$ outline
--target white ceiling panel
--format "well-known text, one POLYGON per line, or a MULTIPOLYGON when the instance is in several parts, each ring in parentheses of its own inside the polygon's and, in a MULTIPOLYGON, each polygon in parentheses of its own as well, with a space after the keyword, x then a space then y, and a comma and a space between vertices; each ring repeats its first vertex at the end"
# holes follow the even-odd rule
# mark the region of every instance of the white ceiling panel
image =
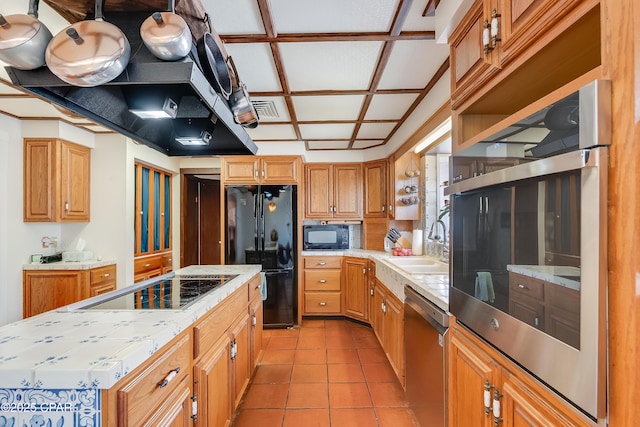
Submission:
POLYGON ((396 123, 363 123, 360 128, 357 137, 359 139, 372 139, 379 138, 383 139, 387 137, 393 128, 395 127, 396 123))
MULTIPOLYGON (((66 117, 52 106, 46 102, 30 98, 25 97, 23 98, 0 98, 0 110, 5 111, 17 117, 26 118, 50 118, 66 117)), ((87 122, 86 118, 83 122, 87 122)))
POLYGON ((309 141, 308 144, 309 149, 319 150, 326 149, 347 149, 349 145, 349 141, 309 141))
POLYGON ((0 94, 7 95, 25 95, 25 92, 19 90, 12 86, 8 84, 0 83, 0 94))
POLYGON ((398 2, 397 0, 297 0, 270 0, 275 30, 280 33, 301 33, 318 32, 322 33, 345 32, 389 32, 398 2))
POLYGON ((251 97, 251 100, 254 105, 259 110, 257 106, 261 104, 268 108, 269 114, 262 114, 258 110, 259 122, 268 122, 289 121, 290 117, 284 97, 269 97, 261 96, 259 97, 251 97), (277 117, 272 117, 274 115, 277 117))
POLYGON ((385 141, 381 140, 356 140, 352 146, 352 148, 357 149, 362 149, 371 147, 379 145, 383 143, 385 141))
POLYGON ((333 96, 296 96, 292 97, 295 108, 297 119, 301 121, 343 120, 356 120, 359 116, 364 98, 364 95, 335 95, 333 96))
POLYGON ((201 0, 212 20, 212 24, 216 32, 220 34, 264 34, 265 32, 257 2, 254 0, 201 0))
POLYGON ((251 43, 249 44, 226 44, 225 46, 228 53, 232 57, 240 78, 245 84, 250 94, 253 91, 282 91, 276 67, 273 58, 269 43, 251 43))
POLYGON ((382 42, 368 42, 354 42, 280 43, 279 46, 287 78, 292 91, 317 90, 335 90, 368 89, 382 46, 382 42))
POLYGON ((348 124, 305 124, 299 125, 301 133, 302 139, 347 139, 351 138, 355 125, 350 123, 348 124))
POLYGON ((434 30, 435 26, 435 17, 423 17, 422 14, 426 7, 428 0, 415 0, 413 2, 404 24, 402 30, 405 31, 425 31, 434 30))
POLYGON ((263 124, 254 129, 246 129, 247 132, 252 139, 259 140, 293 140, 297 139, 293 126, 289 125, 267 125, 263 124))
POLYGON ((421 89, 425 88, 435 73, 449 55, 449 49, 448 45, 438 44, 434 41, 430 40, 409 40, 405 41, 398 41, 394 44, 389 61, 386 66, 379 84, 379 89, 391 89, 410 88, 421 89))
POLYGON ((365 116, 365 120, 377 120, 400 119, 418 96, 418 94, 381 94, 372 96, 372 100, 365 116))
POLYGON ((82 126, 89 131, 96 133, 115 133, 114 131, 108 128, 98 125, 86 125, 82 126))

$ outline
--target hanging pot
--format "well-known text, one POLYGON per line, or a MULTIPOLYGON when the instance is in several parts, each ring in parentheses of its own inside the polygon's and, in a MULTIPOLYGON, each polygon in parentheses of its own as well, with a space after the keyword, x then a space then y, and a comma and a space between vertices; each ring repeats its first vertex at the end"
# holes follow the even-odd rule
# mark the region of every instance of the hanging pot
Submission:
POLYGON ((232 92, 229 98, 229 105, 234 116, 236 123, 249 128, 253 128, 257 127, 259 118, 258 114, 250 100, 248 92, 245 85, 240 79, 232 57, 228 56, 228 61, 231 67, 232 92))
POLYGON ((155 12, 142 23, 140 30, 140 34, 145 45, 153 55, 162 60, 173 61, 183 58, 190 53, 192 45, 192 34, 185 20, 180 16, 174 13, 175 9, 175 0, 169 0, 169 12, 155 12))
POLYGON ((49 42, 53 38, 51 32, 43 23, 38 20, 38 8, 39 0, 30 0, 29 7, 27 15, 19 14, 4 16, 0 15, 0 59, 9 65, 18 69, 25 70, 32 70, 45 65, 45 51, 49 42))
POLYGON ((197 50, 202 69, 209 82, 212 86, 223 98, 228 100, 232 90, 231 79, 230 74, 225 57, 213 33, 213 29, 209 21, 210 31, 205 33, 197 42, 197 50))
POLYGON ((64 81, 75 86, 90 87, 101 85, 109 82, 121 74, 129 62, 131 51, 130 45, 126 37, 118 27, 103 20, 102 8, 104 0, 96 0, 95 7, 95 20, 82 21, 71 25, 56 35, 51 41, 46 51, 46 61, 50 71, 64 81))

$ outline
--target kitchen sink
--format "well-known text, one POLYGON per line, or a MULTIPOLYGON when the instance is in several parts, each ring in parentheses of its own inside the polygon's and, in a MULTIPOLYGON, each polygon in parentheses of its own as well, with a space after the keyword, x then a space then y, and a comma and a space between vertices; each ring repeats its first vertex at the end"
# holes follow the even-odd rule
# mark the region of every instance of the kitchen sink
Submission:
POLYGON ((405 273, 413 275, 418 274, 445 274, 449 272, 449 265, 446 263, 420 256, 415 256, 413 257, 390 257, 386 259, 386 261, 404 271, 405 273))

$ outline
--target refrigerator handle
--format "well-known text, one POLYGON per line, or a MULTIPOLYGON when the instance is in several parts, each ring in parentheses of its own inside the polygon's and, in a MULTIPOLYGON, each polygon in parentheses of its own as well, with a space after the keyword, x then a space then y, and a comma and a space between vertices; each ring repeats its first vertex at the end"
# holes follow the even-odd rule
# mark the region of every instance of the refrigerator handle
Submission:
POLYGON ((260 204, 260 219, 261 231, 260 229, 261 235, 261 245, 260 249, 263 253, 265 249, 265 228, 264 207, 264 197, 261 197, 260 204))
POLYGON ((259 244, 259 235, 258 237, 259 229, 259 195, 256 193, 254 196, 254 247, 257 252, 259 249, 258 242, 259 244))

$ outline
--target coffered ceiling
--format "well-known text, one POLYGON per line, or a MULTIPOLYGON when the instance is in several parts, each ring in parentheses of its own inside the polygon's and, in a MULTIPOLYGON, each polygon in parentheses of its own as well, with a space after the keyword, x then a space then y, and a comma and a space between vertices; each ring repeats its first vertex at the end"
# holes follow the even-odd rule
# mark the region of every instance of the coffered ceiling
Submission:
MULTIPOLYGON (((260 126, 246 130, 258 146, 263 142, 303 142, 307 150, 343 149, 363 149, 386 144, 427 96, 432 88, 448 69, 449 46, 435 42, 434 0, 201 0, 221 38, 228 54, 232 56, 238 70, 260 115, 260 126)), ((12 87, 3 69, 0 73, 0 111, 15 117, 28 120, 59 118, 95 132, 106 132, 110 130, 79 117, 70 117, 43 101, 37 100, 12 87)), ((44 20, 55 35, 67 22, 41 2, 40 20, 44 20)), ((0 6, 0 14, 25 13, 28 1, 21 0, 15 5, 0 6)), ((107 21, 109 0, 104 8, 107 21)))

